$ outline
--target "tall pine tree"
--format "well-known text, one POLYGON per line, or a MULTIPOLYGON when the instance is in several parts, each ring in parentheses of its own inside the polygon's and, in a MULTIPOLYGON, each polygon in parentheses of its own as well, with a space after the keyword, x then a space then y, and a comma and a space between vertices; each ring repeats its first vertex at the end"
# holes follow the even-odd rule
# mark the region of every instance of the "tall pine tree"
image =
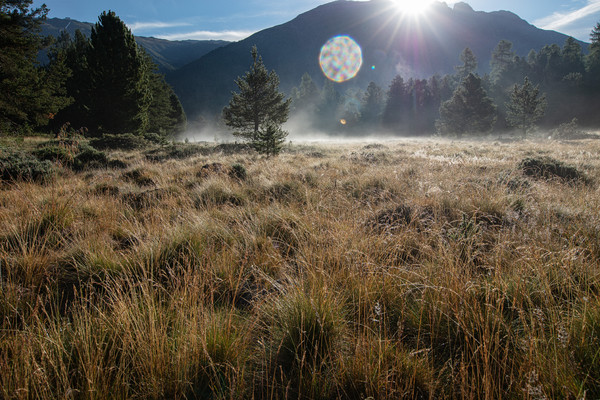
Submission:
POLYGON ((57 60, 53 67, 41 67, 37 65, 36 58, 40 49, 47 44, 38 35, 41 23, 45 18, 48 10, 44 5, 39 8, 31 9, 32 0, 6 0, 0 2, 0 132, 15 133, 26 131, 33 127, 47 124, 56 112, 68 104, 68 99, 64 95, 63 83, 66 78, 66 71, 63 60, 57 60))
POLYGON ((486 133, 492 129, 496 121, 496 107, 483 88, 481 79, 470 73, 467 77, 455 91, 451 99, 443 103, 440 108, 440 119, 437 124, 440 133, 445 134, 456 134, 459 139, 464 134, 475 134, 486 133))
POLYGON ((408 96, 407 89, 403 79, 399 74, 392 80, 387 93, 387 97, 382 117, 382 125, 387 129, 394 132, 398 132, 406 127, 410 101, 408 96))
POLYGON ((478 62, 476 57, 470 48, 468 47, 464 49, 459 58, 463 65, 455 67, 457 75, 458 81, 460 82, 464 79, 471 73, 475 73, 478 66, 478 62))
POLYGON ((90 75, 92 96, 90 105, 93 122, 93 130, 108 133, 130 133, 141 134, 147 130, 149 121, 148 109, 151 102, 151 92, 149 88, 150 71, 143 52, 136 44, 133 34, 114 12, 108 11, 101 14, 97 23, 92 29, 89 52, 87 57, 90 75))
POLYGON ((507 113, 507 120, 510 126, 520 129, 524 138, 528 131, 532 129, 535 125, 543 116, 547 105, 545 95, 539 95, 539 87, 532 84, 526 76, 523 85, 514 85, 510 95, 510 102, 506 103, 507 113))
POLYGON ((265 129, 268 124, 279 126, 287 121, 288 117, 291 99, 286 99, 283 93, 279 92, 279 78, 274 71, 268 72, 255 45, 251 51, 253 62, 248 73, 235 80, 240 92, 233 92, 229 105, 223 109, 223 117, 226 125, 234 129, 234 134, 251 142, 258 140, 259 131, 265 129))
POLYGON ((374 128, 378 129, 384 105, 384 92, 378 85, 373 82, 370 82, 363 96, 360 110, 361 120, 362 123, 374 128))

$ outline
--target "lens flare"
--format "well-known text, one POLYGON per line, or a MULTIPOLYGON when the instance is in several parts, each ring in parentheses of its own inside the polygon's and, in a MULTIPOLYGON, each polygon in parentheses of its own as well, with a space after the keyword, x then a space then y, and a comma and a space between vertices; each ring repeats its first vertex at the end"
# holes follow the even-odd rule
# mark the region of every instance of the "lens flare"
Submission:
POLYGON ((327 78, 335 82, 343 82, 354 78, 360 70, 363 61, 362 56, 362 50, 355 40, 348 36, 336 36, 327 41, 321 49, 319 60, 320 65, 323 72, 327 78))
POLYGON ((344 119, 340 119, 340 124, 345 125, 347 124, 347 121, 344 119))

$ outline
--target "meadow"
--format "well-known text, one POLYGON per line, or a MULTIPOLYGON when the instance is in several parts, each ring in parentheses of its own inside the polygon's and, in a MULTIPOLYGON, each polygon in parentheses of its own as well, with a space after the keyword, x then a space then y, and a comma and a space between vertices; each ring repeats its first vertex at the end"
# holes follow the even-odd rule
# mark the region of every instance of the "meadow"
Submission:
MULTIPOLYGON (((0 398, 12 399, 200 398, 205 399, 600 399, 600 140, 455 141, 430 139, 364 143, 292 144, 277 157, 265 158, 235 145, 185 144, 148 150, 108 151, 114 162, 107 167, 74 169, 58 165, 54 174, 43 182, 5 181, 0 188, 0 398)), ((20 145, 38 148, 39 139, 20 145)))

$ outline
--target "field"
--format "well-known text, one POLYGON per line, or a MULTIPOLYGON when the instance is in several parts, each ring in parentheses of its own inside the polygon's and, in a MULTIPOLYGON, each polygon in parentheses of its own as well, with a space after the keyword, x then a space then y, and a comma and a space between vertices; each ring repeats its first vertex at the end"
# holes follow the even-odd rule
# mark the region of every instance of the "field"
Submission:
POLYGON ((79 173, 63 166, 47 183, 5 182, 0 189, 0 398, 73 399, 145 398, 366 399, 600 399, 600 141, 460 141, 408 140, 375 143, 294 144, 270 160, 234 146, 201 144, 172 147, 172 151, 113 151, 110 157, 122 161, 118 168, 83 169, 79 173))

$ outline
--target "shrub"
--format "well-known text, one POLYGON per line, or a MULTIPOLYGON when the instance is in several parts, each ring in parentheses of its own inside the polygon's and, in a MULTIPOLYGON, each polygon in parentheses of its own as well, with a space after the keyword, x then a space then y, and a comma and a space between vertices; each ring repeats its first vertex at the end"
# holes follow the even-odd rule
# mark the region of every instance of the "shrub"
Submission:
POLYGON ((157 133, 156 133, 148 132, 150 133, 145 133, 143 136, 145 140, 151 143, 162 145, 167 145, 169 142, 166 137, 163 136, 157 133))
POLYGON ((183 159, 192 157, 198 155, 205 155, 209 153, 209 150, 205 147, 197 145, 183 144, 180 143, 149 150, 144 153, 147 160, 154 162, 160 162, 172 159, 183 159))
POLYGON ((232 165, 229 174, 230 177, 238 180, 243 181, 247 179, 247 172, 245 168, 242 164, 237 163, 232 165))
POLYGON ((123 179, 127 181, 132 182, 141 187, 148 186, 155 186, 154 180, 147 175, 142 169, 138 168, 127 172, 123 174, 123 179))
POLYGON ((560 124, 556 129, 552 130, 551 134, 552 138, 559 139, 585 139, 588 135, 582 130, 579 127, 577 118, 573 118, 572 122, 560 124))
POLYGON ((99 150, 134 150, 143 148, 148 146, 148 141, 143 137, 129 133, 123 134, 105 134, 98 138, 93 139, 90 141, 90 145, 99 150))
POLYGON ((583 173, 573 166, 566 165, 560 161, 547 157, 543 157, 539 158, 526 158, 521 161, 519 167, 525 175, 539 179, 543 179, 547 180, 557 178, 566 181, 581 181, 586 182, 587 180, 583 173))
POLYGON ((76 155, 73 161, 73 170, 77 171, 81 171, 85 169, 104 168, 108 166, 108 159, 105 153, 96 149, 86 145, 82 147, 81 151, 76 155))
POLYGON ((46 160, 42 161, 36 158, 21 152, 12 152, 2 151, 0 154, 0 176, 3 181, 11 182, 18 181, 24 181, 47 182, 54 173, 54 169, 52 163, 46 160))
POLYGON ((69 151, 66 147, 60 146, 52 145, 50 146, 44 147, 37 150, 33 153, 35 157, 42 161, 46 161, 59 162, 64 165, 71 165, 74 157, 73 152, 69 151))

